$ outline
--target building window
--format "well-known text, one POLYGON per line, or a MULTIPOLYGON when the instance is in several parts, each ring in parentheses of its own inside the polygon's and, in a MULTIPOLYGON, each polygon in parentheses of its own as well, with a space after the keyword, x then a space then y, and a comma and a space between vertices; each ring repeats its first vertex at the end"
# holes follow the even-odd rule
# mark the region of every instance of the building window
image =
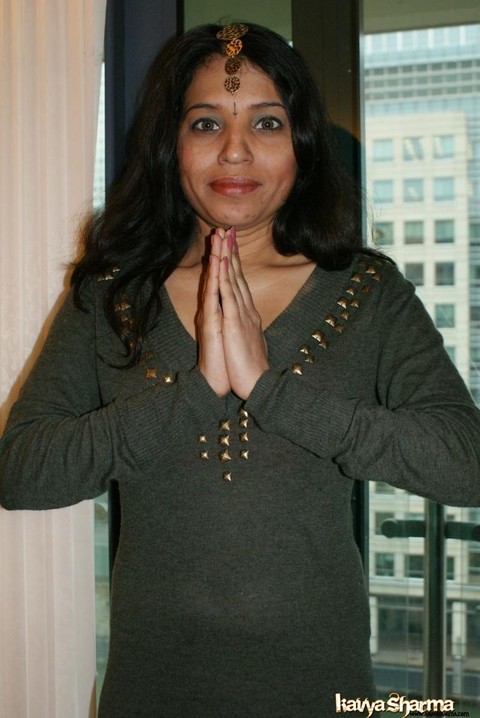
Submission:
POLYGON ((394 512, 375 512, 375 531, 376 535, 383 535, 381 528, 384 521, 394 518, 394 512))
POLYGON ((453 364, 455 364, 456 360, 456 347, 454 346, 445 346, 445 349, 449 357, 453 364))
POLYGON ((374 193, 374 201, 379 204, 392 203, 393 201, 393 180, 376 180, 373 187, 374 193))
POLYGON ((451 286, 455 284, 455 266, 453 262, 439 262, 435 264, 435 284, 438 286, 451 286))
POLYGON ((420 160, 424 159, 423 142, 422 138, 418 137, 408 137, 403 139, 403 158, 405 161, 420 160))
POLYGON ((470 265, 470 279, 471 283, 475 286, 480 286, 480 265, 478 264, 472 264, 474 265, 470 265))
POLYGON ((375 244, 379 246, 390 245, 394 244, 394 227, 393 222, 379 222, 375 224, 373 231, 373 239, 375 244))
POLYGON ((435 304, 435 323, 438 328, 453 328, 455 325, 455 304, 445 304, 435 304))
POLYGON ((433 137, 433 155, 435 159, 448 159, 454 157, 454 135, 439 135, 433 137))
POLYGON ((475 387, 470 389, 473 399, 476 404, 480 406, 480 388, 475 387))
POLYGON ((377 481, 376 483, 375 481, 375 492, 379 494, 392 494, 396 491, 395 490, 393 486, 385 482, 381 481, 377 481))
POLYGON ((393 161, 393 139, 377 139, 373 141, 373 160, 376 162, 380 162, 393 161))
POLYGON ((454 177, 440 177, 434 179, 434 197, 435 201, 449 201, 454 199, 454 177))
POLYGON ((412 578, 423 578, 424 572, 424 555, 405 555, 405 577, 412 578))
POLYGON ((474 305, 470 307, 470 321, 476 325, 480 325, 480 306, 478 306, 474 305))
POLYGON ((470 243, 476 245, 480 244, 480 223, 476 222, 472 222, 474 223, 470 223, 469 230, 469 235, 470 243))
POLYGON ((469 580, 471 583, 480 584, 480 551, 478 550, 470 549, 468 557, 468 566, 469 580))
POLYGON ((424 267, 423 263, 405 263, 405 277, 411 282, 417 286, 423 286, 424 282, 424 267))
POLYGON ((455 580, 455 558, 450 556, 447 556, 446 561, 446 579, 451 581, 455 580))
POLYGON ((435 220, 434 229, 435 243, 454 243, 454 220, 435 220))
POLYGON ((394 577, 394 553, 375 553, 375 576, 383 576, 394 577))
POLYGON ((470 358, 472 362, 476 364, 480 364, 480 346, 472 346, 470 350, 470 358))
POLYGON ((403 183, 403 188, 404 202, 419 202, 423 201, 424 197, 424 184, 423 179, 405 179, 403 183))
POLYGON ((419 244, 423 243, 424 239, 424 223, 421 221, 406 221, 404 224, 404 238, 405 244, 419 244))

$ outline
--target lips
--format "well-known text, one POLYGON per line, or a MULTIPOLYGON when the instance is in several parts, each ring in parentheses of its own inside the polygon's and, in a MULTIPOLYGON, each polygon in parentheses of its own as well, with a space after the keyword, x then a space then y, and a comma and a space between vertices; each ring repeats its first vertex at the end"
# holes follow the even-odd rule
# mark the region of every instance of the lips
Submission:
POLYGON ((211 189, 218 194, 233 197, 239 197, 251 193, 260 186, 260 183, 250 178, 238 176, 234 177, 224 177, 218 178, 209 183, 211 189))

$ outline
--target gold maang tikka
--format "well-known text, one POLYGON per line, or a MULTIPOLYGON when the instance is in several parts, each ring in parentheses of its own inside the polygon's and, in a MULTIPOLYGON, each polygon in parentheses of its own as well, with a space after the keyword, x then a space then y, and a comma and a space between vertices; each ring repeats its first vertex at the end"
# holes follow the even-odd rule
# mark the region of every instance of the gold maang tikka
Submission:
POLYGON ((216 35, 217 38, 224 41, 224 53, 227 57, 225 64, 225 70, 227 77, 224 82, 225 89, 233 95, 237 92, 240 86, 240 79, 237 75, 242 65, 243 59, 240 55, 243 45, 241 38, 248 32, 248 25, 241 23, 234 23, 223 27, 216 35))

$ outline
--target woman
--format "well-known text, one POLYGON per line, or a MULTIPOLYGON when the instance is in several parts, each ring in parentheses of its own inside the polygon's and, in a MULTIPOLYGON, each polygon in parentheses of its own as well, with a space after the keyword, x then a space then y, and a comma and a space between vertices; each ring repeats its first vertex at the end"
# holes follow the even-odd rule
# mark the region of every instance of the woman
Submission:
POLYGON ((199 27, 179 39, 153 64, 136 128, 136 138, 126 170, 88 231, 84 253, 73 274, 73 292, 58 315, 43 352, 11 414, 1 452, 2 502, 7 508, 46 509, 98 496, 116 479, 121 491, 122 524, 112 592, 110 657, 100 705, 100 716, 310 718, 335 716, 335 698, 373 698, 374 684, 368 649, 369 617, 362 567, 352 533, 350 501, 353 479, 383 481, 444 502, 468 505, 480 502, 478 412, 442 347, 441 340, 410 286, 390 263, 359 249, 353 205, 329 142, 326 118, 313 79, 298 54, 275 34, 257 26, 199 27))

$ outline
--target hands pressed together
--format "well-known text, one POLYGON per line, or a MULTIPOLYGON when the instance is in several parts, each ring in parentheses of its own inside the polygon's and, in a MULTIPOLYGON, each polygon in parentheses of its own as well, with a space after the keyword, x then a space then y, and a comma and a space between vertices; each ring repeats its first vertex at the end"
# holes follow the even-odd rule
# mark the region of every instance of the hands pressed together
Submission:
POLYGON ((211 252, 203 289, 200 306, 196 319, 199 348, 198 365, 201 372, 218 396, 223 396, 231 390, 242 399, 247 399, 255 384, 262 373, 269 368, 266 344, 262 329, 261 318, 255 307, 249 287, 243 274, 236 238, 235 227, 228 230, 216 229, 211 238, 211 252))

